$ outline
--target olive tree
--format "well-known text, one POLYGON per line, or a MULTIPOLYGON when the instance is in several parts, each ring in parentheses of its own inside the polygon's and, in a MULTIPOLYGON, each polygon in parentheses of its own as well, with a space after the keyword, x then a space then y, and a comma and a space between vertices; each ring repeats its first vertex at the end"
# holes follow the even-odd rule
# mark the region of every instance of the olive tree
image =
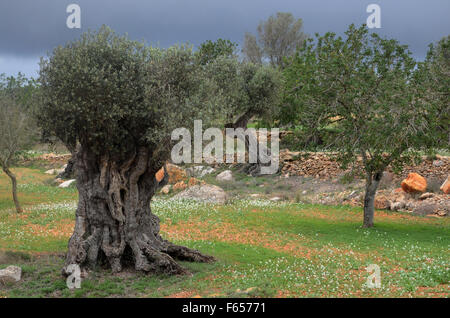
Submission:
POLYGON ((339 154, 338 159, 346 166, 361 159, 365 174, 366 184, 364 203, 364 227, 373 227, 375 195, 384 170, 390 165, 396 169, 417 156, 420 150, 431 150, 436 144, 439 115, 435 104, 429 103, 424 99, 427 90, 424 85, 425 73, 417 64, 406 47, 400 44, 395 40, 382 38, 375 33, 370 34, 365 25, 358 28, 351 24, 344 39, 330 32, 317 38, 315 42, 311 41, 292 58, 290 65, 285 71, 287 85, 285 89, 292 107, 298 110, 298 116, 310 116, 309 122, 325 126, 332 117, 339 132, 330 141, 339 154))
POLYGON ((173 129, 180 127, 192 128, 194 119, 200 118, 205 122, 219 113, 224 106, 217 86, 205 76, 205 71, 195 63, 195 56, 190 47, 180 46, 164 49, 156 49, 116 34, 107 27, 103 27, 97 32, 85 33, 77 40, 56 48, 48 58, 41 60, 40 73, 41 96, 39 121, 41 125, 56 135, 66 144, 80 144, 75 159, 77 185, 79 196, 74 233, 69 240, 65 266, 63 273, 67 274, 67 265, 76 264, 88 269, 104 263, 115 272, 121 271, 124 266, 134 265, 135 269, 143 272, 156 271, 171 274, 179 274, 188 272, 174 260, 210 262, 215 259, 196 250, 174 244, 161 237, 158 217, 151 212, 150 201, 158 186, 155 174, 164 164, 169 157, 173 142, 170 137, 173 129))
POLYGON ((231 59, 223 57, 217 59, 211 64, 207 71, 208 76, 219 86, 228 106, 225 110, 225 126, 231 128, 247 128, 247 124, 253 117, 264 118, 270 118, 277 110, 282 84, 281 73, 276 69, 268 65, 259 65, 252 63, 240 62, 235 59, 231 59))
MULTIPOLYGON (((269 122, 274 114, 278 111, 280 95, 282 87, 282 82, 281 73, 276 69, 268 65, 261 65, 245 62, 240 62, 235 59, 220 57, 208 65, 207 71, 208 77, 212 79, 220 89, 222 95, 227 106, 224 110, 222 119, 221 121, 225 123, 224 128, 243 129, 247 129, 248 122, 253 118, 264 119, 269 122)), ((261 165, 259 163, 244 165, 245 172, 255 175, 259 175, 261 165)), ((249 140, 247 134, 244 141, 247 149, 249 149, 249 140)), ((268 153, 268 149, 264 149, 258 153, 268 153)), ((262 143, 257 145, 262 148, 262 143)))

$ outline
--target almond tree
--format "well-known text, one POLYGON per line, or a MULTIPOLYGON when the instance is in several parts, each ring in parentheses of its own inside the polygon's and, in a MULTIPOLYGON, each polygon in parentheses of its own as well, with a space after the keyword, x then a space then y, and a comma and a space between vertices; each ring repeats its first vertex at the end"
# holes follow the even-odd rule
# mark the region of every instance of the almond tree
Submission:
POLYGON ((344 167, 361 159, 366 179, 366 185, 364 203, 364 227, 373 227, 375 195, 384 170, 390 165, 397 170, 404 164, 417 157, 421 150, 428 151, 436 145, 439 119, 437 103, 429 103, 424 98, 426 91, 424 83, 427 71, 417 65, 406 46, 401 45, 395 40, 382 38, 374 33, 370 34, 365 25, 358 28, 351 24, 344 39, 331 32, 317 38, 314 43, 311 39, 289 62, 289 66, 284 73, 286 81, 285 93, 290 106, 297 110, 299 117, 304 116, 309 119, 304 124, 315 125, 328 125, 331 117, 339 133, 329 140, 339 154, 338 158, 344 167))

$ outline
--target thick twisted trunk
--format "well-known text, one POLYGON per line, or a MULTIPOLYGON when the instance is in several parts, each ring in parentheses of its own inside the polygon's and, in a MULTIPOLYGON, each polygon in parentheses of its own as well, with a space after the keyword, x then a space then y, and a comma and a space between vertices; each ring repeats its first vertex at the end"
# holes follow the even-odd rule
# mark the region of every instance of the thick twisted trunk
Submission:
POLYGON ((154 176, 157 169, 150 166, 148 150, 144 148, 139 149, 137 153, 126 161, 119 164, 106 157, 99 158, 81 147, 76 156, 77 185, 79 193, 79 201, 76 213, 76 223, 74 232, 69 241, 65 267, 62 273, 67 274, 66 269, 69 264, 77 264, 84 268, 94 268, 98 263, 109 265, 114 272, 120 272, 124 266, 134 266, 136 270, 147 272, 161 272, 169 274, 183 274, 187 271, 176 263, 174 259, 202 262, 210 262, 214 259, 199 252, 185 247, 175 245, 163 239, 159 234, 159 220, 157 216, 151 213, 150 201, 159 184, 154 176))

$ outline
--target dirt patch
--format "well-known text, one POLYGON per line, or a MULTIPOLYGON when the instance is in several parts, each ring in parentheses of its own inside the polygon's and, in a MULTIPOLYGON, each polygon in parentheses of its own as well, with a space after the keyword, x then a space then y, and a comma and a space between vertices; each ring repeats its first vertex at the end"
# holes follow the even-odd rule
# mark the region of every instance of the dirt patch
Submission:
POLYGON ((50 224, 43 225, 35 224, 29 224, 25 226, 25 229, 31 234, 35 236, 44 237, 65 238, 69 238, 73 233, 74 228, 75 224, 73 220, 66 219, 68 220, 63 220, 50 224))
MULTIPOLYGON (((350 255, 356 258, 363 259, 369 255, 351 251, 343 251, 332 248, 325 250, 321 250, 311 247, 306 247, 299 242, 297 236, 292 235, 292 239, 297 241, 283 242, 261 231, 252 230, 239 228, 230 223, 210 224, 206 222, 200 222, 190 221, 188 222, 179 222, 175 225, 161 224, 161 231, 171 239, 176 239, 183 240, 187 239, 192 240, 218 241, 230 243, 235 243, 258 246, 299 257, 310 259, 314 258, 315 256, 328 254, 332 255, 343 254, 350 255)), ((303 244, 307 245, 306 240, 303 244)))

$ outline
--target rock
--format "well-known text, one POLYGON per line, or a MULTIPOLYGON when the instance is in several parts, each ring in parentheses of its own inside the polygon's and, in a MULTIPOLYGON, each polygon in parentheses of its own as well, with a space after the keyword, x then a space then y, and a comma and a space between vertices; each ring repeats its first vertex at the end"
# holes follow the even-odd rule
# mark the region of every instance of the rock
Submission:
POLYGON ((417 215, 421 215, 421 216, 434 214, 435 213, 438 211, 438 206, 435 204, 429 204, 426 203, 418 205, 413 209, 412 214, 417 215))
POLYGON ((425 192, 427 187, 427 182, 425 178, 420 175, 416 173, 409 173, 408 177, 401 182, 401 186, 404 191, 409 193, 414 192, 425 192))
POLYGON ((187 188, 187 184, 183 181, 178 181, 180 182, 175 183, 173 187, 174 192, 175 191, 178 191, 183 190, 187 188))
POLYGON ((442 160, 434 160, 433 162, 433 166, 438 167, 442 166, 444 163, 442 160))
POLYGON ((164 194, 169 194, 170 192, 171 186, 169 185, 165 185, 161 190, 160 192, 164 194))
POLYGON ((0 283, 14 283, 20 281, 22 272, 21 268, 16 266, 8 266, 7 268, 0 270, 0 283))
POLYGON ((421 194, 418 199, 421 200, 425 200, 429 198, 431 198, 435 195, 433 193, 427 192, 422 194, 421 194))
POLYGON ((193 177, 191 177, 188 182, 187 186, 190 187, 191 187, 195 185, 201 184, 205 184, 205 182, 201 180, 197 179, 193 177))
POLYGON ((166 165, 166 170, 169 176, 169 178, 168 183, 173 184, 175 184, 186 179, 187 177, 186 171, 182 168, 170 163, 169 163, 167 164, 166 165))
POLYGON ((276 202, 281 200, 281 198, 277 196, 275 197, 270 198, 270 201, 272 201, 276 202))
POLYGON ((405 207, 405 203, 404 201, 400 201, 398 202, 394 202, 392 203, 391 201, 390 206, 390 210, 397 211, 404 208, 405 207))
POLYGON ((389 202, 385 196, 383 195, 378 195, 380 196, 376 196, 374 201, 374 205, 376 209, 385 209, 389 208, 389 202))
POLYGON ((257 198, 261 196, 262 195, 258 194, 254 193, 256 194, 251 194, 250 197, 255 198, 257 198))
POLYGON ((58 184, 58 185, 64 182, 65 181, 60 178, 57 178, 53 180, 53 183, 58 184))
POLYGON ((199 177, 201 178, 215 171, 215 169, 211 167, 205 166, 196 166, 186 169, 186 171, 187 175, 193 177, 199 177))
POLYGON ((155 175, 155 177, 158 183, 162 181, 164 177, 165 174, 164 169, 165 168, 161 168, 160 171, 159 169, 155 175))
POLYGON ((440 188, 440 190, 444 192, 445 194, 449 194, 450 192, 450 175, 449 175, 440 188))
POLYGON ((173 197, 173 199, 178 199, 182 198, 191 199, 198 201, 201 201, 209 203, 213 203, 224 204, 226 200, 226 195, 225 191, 221 188, 217 186, 213 185, 206 184, 204 185, 197 185, 193 186, 178 194, 173 197))
POLYGON ((74 179, 71 179, 71 180, 66 181, 62 183, 57 187, 61 188, 67 188, 73 183, 77 180, 74 179))
POLYGON ((60 169, 52 169, 45 171, 45 174, 56 175, 57 175, 65 171, 65 167, 64 166, 60 169))
POLYGON ((199 177, 201 178, 207 175, 207 174, 211 174, 211 173, 215 172, 215 169, 211 167, 206 167, 208 168, 203 169, 200 174, 199 177))
MULTIPOLYGON (((357 191, 353 190, 355 191, 352 191, 349 195, 344 198, 344 201, 346 201, 350 200, 354 198, 358 195, 357 191)), ((305 189, 302 193, 302 194, 306 194, 306 190, 305 189)))
POLYGON ((233 180, 232 171, 230 170, 225 170, 216 176, 216 180, 219 181, 231 181, 233 180))

